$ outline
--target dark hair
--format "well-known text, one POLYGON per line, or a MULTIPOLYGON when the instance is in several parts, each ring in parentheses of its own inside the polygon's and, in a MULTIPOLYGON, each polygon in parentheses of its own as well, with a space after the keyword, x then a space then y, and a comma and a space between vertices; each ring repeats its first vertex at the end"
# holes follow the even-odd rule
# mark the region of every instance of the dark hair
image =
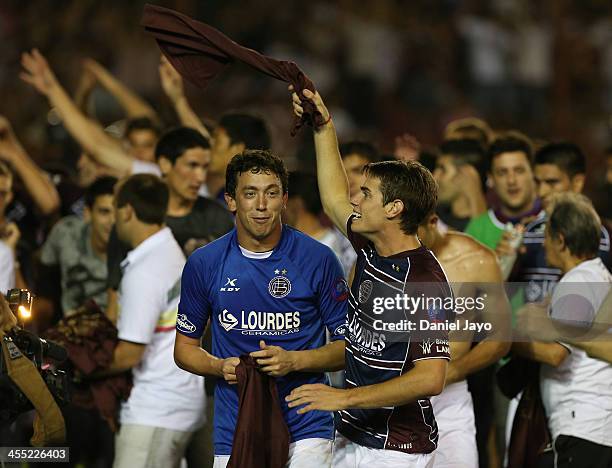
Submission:
POLYGON ((162 135, 157 143, 155 150, 155 156, 156 160, 163 157, 169 160, 172 164, 188 150, 194 148, 210 149, 209 141, 198 131, 189 127, 177 127, 167 131, 162 135))
POLYGON ((566 246, 572 255, 579 258, 592 258, 598 255, 601 236, 601 222, 589 199, 583 195, 572 193, 557 194, 553 199, 553 207, 548 222, 547 229, 550 237, 555 238, 562 234, 566 246))
POLYGON ((476 168, 481 177, 481 181, 485 179, 487 169, 485 148, 481 145, 479 141, 472 139, 453 139, 446 140, 439 146, 439 155, 452 155, 455 165, 459 166, 468 164, 476 168))
POLYGON ((226 175, 226 191, 232 198, 236 199, 236 190, 238 183, 238 179, 241 174, 247 172, 259 173, 261 172, 274 174, 278 176, 281 182, 283 194, 288 192, 288 175, 287 170, 282 160, 267 150, 252 150, 248 149, 233 157, 227 166, 226 175))
POLYGON ((246 149, 254 149, 265 150, 270 148, 271 144, 271 139, 266 124, 262 118, 247 114, 233 113, 223 115, 219 121, 218 126, 224 129, 230 140, 230 144, 238 144, 243 143, 246 149))
POLYGON ((531 165, 533 151, 531 141, 518 132, 510 131, 501 136, 497 137, 491 144, 487 153, 488 165, 488 170, 491 171, 493 166, 494 159, 501 154, 511 152, 523 152, 525 155, 529 164, 531 165))
POLYGON ((291 187, 290 198, 296 197, 302 199, 305 207, 308 212, 316 216, 318 216, 323 210, 317 183, 317 179, 314 175, 307 173, 297 171, 289 173, 289 186, 291 187))
POLYGON ((418 228, 435 209, 438 195, 438 187, 430 171, 417 161, 386 161, 367 164, 364 168, 364 174, 371 177, 377 177, 380 181, 380 189, 383 199, 383 206, 399 198, 404 204, 404 210, 401 214, 401 228, 404 233, 410 235, 415 234, 418 228))
POLYGON ((352 154, 356 154, 364 158, 371 163, 379 161, 379 156, 377 151, 375 147, 371 143, 360 141, 351 141, 341 144, 339 147, 340 154, 343 159, 348 156, 352 154))
POLYGON ((167 185, 158 177, 151 174, 137 174, 129 177, 125 181, 121 182, 116 197, 116 205, 120 208, 128 204, 134 209, 137 218, 142 222, 148 224, 163 224, 165 220, 168 205, 169 195, 167 185))
POLYGON ((153 132, 156 136, 160 135, 161 131, 160 127, 151 119, 148 117, 139 117, 128 120, 124 133, 125 137, 128 137, 132 131, 143 130, 149 130, 153 132))
POLYGON ((537 151, 534 157, 534 165, 549 164, 557 166, 562 171, 568 175, 570 179, 576 175, 586 173, 586 158, 578 146, 572 143, 565 142, 546 144, 537 151))
POLYGON ((90 208, 94 205, 96 200, 99 196, 108 195, 114 195, 114 188, 116 184, 118 179, 116 177, 108 176, 103 176, 96 179, 87 189, 85 193, 85 205, 90 208))

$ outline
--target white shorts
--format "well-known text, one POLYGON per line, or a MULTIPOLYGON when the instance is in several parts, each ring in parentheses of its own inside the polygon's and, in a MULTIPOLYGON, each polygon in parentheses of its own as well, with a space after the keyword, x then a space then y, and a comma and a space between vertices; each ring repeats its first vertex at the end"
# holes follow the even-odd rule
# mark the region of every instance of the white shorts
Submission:
MULTIPOLYGON (((318 438, 311 438, 302 440, 289 444, 289 459, 286 468, 328 468, 331 466, 332 448, 332 441, 328 439, 318 438)), ((215 456, 214 461, 213 468, 225 468, 229 462, 230 456, 215 456)))
POLYGON ((438 468, 478 468, 478 454, 477 450, 475 421, 472 398, 467 386, 467 381, 463 381, 452 384, 445 388, 441 394, 430 398, 438 428, 439 434, 438 447, 435 452, 435 461, 433 467, 438 468))
POLYGON ((393 450, 379 449, 368 448, 357 444, 344 437, 340 433, 336 432, 336 436, 333 448, 333 457, 332 468, 339 468, 433 468, 434 454, 409 454, 393 450))
POLYGON ((179 468, 183 455, 193 433, 156 427, 132 424, 123 424, 115 439, 115 456, 112 468, 179 468))

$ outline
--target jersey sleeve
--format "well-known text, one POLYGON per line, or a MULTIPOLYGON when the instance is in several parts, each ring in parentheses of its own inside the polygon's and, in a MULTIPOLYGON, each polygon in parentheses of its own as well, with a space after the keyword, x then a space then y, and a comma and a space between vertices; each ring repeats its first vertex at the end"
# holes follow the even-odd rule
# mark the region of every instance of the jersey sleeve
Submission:
POLYGON ((161 290, 154 277, 150 277, 134 274, 128 274, 123 277, 120 287, 119 302, 119 315, 117 326, 119 339, 136 343, 145 344, 150 343, 165 302, 165 291, 161 290))
POLYGON ((200 338, 203 334, 211 312, 211 304, 207 294, 206 284, 203 277, 205 270, 204 262, 196 254, 190 256, 183 271, 181 283, 181 291, 177 321, 176 330, 186 336, 193 338, 200 338))
POLYGON ((411 337, 410 348, 410 354, 412 362, 427 359, 445 359, 450 360, 450 354, 449 335, 448 331, 444 326, 448 323, 452 323, 454 319, 454 309, 447 307, 449 299, 452 305, 452 294, 449 289, 444 286, 448 283, 440 283, 435 292, 432 285, 430 283, 423 294, 429 299, 429 302, 418 308, 412 318, 416 323, 416 330, 411 337))
POLYGON ((330 250, 324 259, 322 273, 321 289, 319 292, 319 308, 323 323, 330 333, 330 338, 332 341, 344 338, 346 327, 347 313, 348 286, 344 276, 342 268, 337 258, 330 250))

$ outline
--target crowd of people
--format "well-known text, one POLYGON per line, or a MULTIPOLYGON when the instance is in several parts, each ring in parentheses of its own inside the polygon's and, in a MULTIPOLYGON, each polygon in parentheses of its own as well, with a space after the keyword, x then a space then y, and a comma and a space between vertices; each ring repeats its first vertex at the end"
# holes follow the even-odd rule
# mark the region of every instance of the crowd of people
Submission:
MULTIPOLYGON (((295 164, 274 151, 277 131, 265 116, 266 95, 260 95, 262 112, 229 112, 204 120, 186 93, 183 78, 162 54, 157 68, 158 84, 180 125, 168 125, 158 110, 95 60, 85 59, 78 89, 70 94, 43 53, 36 49, 21 54, 21 81, 48 101, 48 119, 58 121, 79 151, 75 173, 39 164, 22 143, 28 136, 0 115, 0 292, 16 287, 30 289, 36 296, 30 329, 43 335, 93 304, 116 328, 116 347, 105 369, 85 378, 76 371, 70 377, 80 385, 128 374, 133 385, 128 398, 120 402, 117 421, 107 419, 98 406, 84 407, 75 401, 63 408, 72 466, 158 467, 243 466, 309 466, 520 467, 539 461, 555 467, 612 467, 612 348, 606 335, 612 325, 610 208, 593 204, 582 192, 591 189, 587 167, 590 156, 574 141, 533 138, 514 128, 499 129, 476 117, 450 120, 431 148, 407 134, 392 135, 394 151, 381 154, 377 141, 341 139, 343 128, 375 114, 367 99, 345 107, 331 94, 324 67, 315 79, 319 92, 290 90, 285 101, 286 121, 303 115, 306 102, 323 117, 312 130, 313 141, 296 152, 305 159, 295 164), (389 299, 398 293, 445 298, 483 299, 484 308, 477 315, 445 314, 434 307, 417 309, 415 321, 490 324, 488 331, 449 332, 435 327, 412 335, 401 329, 380 329, 376 299, 389 299), (275 396, 262 407, 275 421, 263 438, 252 436, 259 421, 242 392, 249 366, 276 382, 275 396), (104 126, 90 110, 92 91, 99 85, 122 107, 124 118, 104 126), (532 415, 541 410, 545 423, 537 428, 525 415, 528 404, 532 415), (575 331, 575 326, 601 331, 595 340, 575 331)), ((470 48, 474 80, 470 98, 485 111, 492 104, 510 115, 547 115, 545 94, 551 77, 530 68, 543 57, 524 57, 523 84, 509 86, 507 73, 493 65, 506 63, 511 27, 491 24, 489 11, 457 22, 470 48), (495 97, 514 97, 507 105, 495 97)), ((393 89, 394 37, 363 26, 372 35, 387 38, 387 52, 369 59, 382 62, 377 75, 350 83, 349 94, 372 86, 393 89)), ((0 446, 26 445, 31 416, 26 415, 0 430, 0 446)), ((533 37, 544 56, 550 41, 545 23, 534 24, 513 34, 533 37)), ((605 184, 596 195, 605 201, 612 192, 612 147, 605 155, 605 184)), ((368 67, 356 59, 345 66, 368 67)))

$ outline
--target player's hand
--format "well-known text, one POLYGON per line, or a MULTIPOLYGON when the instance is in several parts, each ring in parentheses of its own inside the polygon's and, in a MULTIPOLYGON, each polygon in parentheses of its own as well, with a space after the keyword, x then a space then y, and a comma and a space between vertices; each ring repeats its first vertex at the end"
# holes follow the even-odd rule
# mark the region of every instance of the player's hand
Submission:
POLYGON ((528 303, 522 306, 516 313, 516 330, 523 336, 540 341, 554 341, 560 337, 558 331, 554 329, 553 325, 548 312, 550 301, 548 296, 543 303, 528 303))
POLYGON ((5 160, 10 162, 21 153, 23 149, 16 136, 8 119, 4 116, 0 114, 0 159, 5 160))
POLYGON ((29 52, 23 52, 21 59, 21 63, 24 70, 20 75, 21 79, 32 86, 42 94, 48 96, 58 85, 57 80, 46 59, 36 48, 29 52))
POLYGON ((221 368, 222 373, 224 378, 226 382, 233 385, 237 384, 237 380, 235 368, 240 362, 239 358, 234 357, 224 359, 221 368))
POLYGON ((285 398, 290 408, 302 406, 296 413, 301 414, 314 410, 329 411, 343 410, 347 408, 347 397, 350 390, 334 388, 323 384, 306 384, 295 389, 285 398))
POLYGON ((286 350, 281 347, 267 345, 264 340, 260 340, 260 351, 251 352, 250 354, 257 362, 261 366, 260 370, 273 377, 282 377, 295 370, 296 370, 296 356, 295 352, 286 350))
MULTIPOLYGON (((305 99, 309 100, 313 103, 317 110, 321 115, 324 122, 329 122, 330 114, 318 92, 313 93, 313 92, 307 89, 302 90, 303 96, 300 97, 294 90, 293 86, 291 84, 288 88, 291 93, 294 112, 297 117, 301 118, 304 112, 302 101, 305 99)), ((323 125, 317 128, 323 128, 326 125, 323 125)))
POLYGON ((163 54, 160 61, 159 70, 160 79, 162 87, 165 93, 174 104, 184 97, 184 90, 183 79, 163 54))

